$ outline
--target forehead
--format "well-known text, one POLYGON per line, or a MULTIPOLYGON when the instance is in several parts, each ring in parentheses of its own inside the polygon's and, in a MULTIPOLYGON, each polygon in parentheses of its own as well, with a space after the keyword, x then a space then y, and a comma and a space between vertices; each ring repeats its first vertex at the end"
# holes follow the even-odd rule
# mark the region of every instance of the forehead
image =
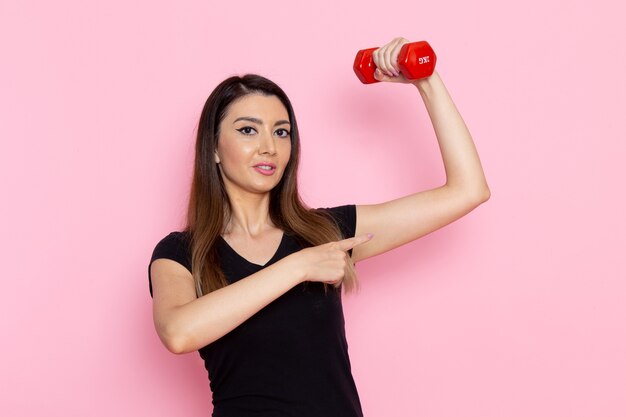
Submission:
POLYGON ((289 119, 287 110, 278 97, 274 96, 265 96, 258 94, 248 94, 232 103, 228 111, 227 118, 232 119, 242 116, 246 116, 259 117, 265 119, 289 119))

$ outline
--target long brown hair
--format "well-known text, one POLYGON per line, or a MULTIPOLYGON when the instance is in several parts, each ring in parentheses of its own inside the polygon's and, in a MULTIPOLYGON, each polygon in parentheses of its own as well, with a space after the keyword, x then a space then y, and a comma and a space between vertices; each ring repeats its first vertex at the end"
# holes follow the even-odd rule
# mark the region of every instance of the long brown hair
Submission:
MULTIPOLYGON (((270 191, 269 215, 273 223, 287 234, 295 236, 303 246, 314 246, 342 239, 341 231, 328 212, 307 207, 300 198, 297 185, 297 172, 300 154, 300 140, 295 115, 289 99, 282 89, 269 79, 256 74, 247 74, 243 76, 233 76, 220 83, 209 96, 203 108, 199 122, 195 150, 195 162, 193 178, 190 192, 185 231, 190 235, 192 271, 198 297, 228 285, 225 276, 219 265, 216 242, 223 230, 225 219, 231 216, 231 203, 225 190, 221 174, 214 159, 214 154, 217 148, 220 124, 228 112, 230 104, 248 94, 261 94, 267 96, 276 96, 287 109, 291 126, 290 132, 291 150, 290 158, 279 184, 270 191)), ((348 267, 342 284, 346 292, 353 290, 357 287, 356 273, 352 264, 348 261, 348 267)))

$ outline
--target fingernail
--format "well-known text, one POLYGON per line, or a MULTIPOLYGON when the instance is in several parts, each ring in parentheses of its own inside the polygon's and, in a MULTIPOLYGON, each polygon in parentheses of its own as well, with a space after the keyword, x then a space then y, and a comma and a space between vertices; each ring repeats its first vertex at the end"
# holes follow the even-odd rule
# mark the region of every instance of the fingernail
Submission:
POLYGON ((372 238, 374 235, 371 233, 369 233, 367 234, 368 238, 372 238))

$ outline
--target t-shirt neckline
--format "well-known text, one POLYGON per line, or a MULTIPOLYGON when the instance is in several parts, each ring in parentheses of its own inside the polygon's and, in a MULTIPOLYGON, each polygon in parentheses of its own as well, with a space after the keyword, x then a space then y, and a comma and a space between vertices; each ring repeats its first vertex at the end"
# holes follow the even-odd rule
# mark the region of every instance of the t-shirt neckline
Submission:
POLYGON ((279 244, 272 257, 263 265, 257 264, 252 262, 248 260, 242 256, 230 246, 226 240, 219 234, 219 238, 226 248, 230 251, 237 257, 248 264, 258 268, 263 268, 269 265, 278 255, 283 246, 286 236, 285 232, 283 232, 279 244))

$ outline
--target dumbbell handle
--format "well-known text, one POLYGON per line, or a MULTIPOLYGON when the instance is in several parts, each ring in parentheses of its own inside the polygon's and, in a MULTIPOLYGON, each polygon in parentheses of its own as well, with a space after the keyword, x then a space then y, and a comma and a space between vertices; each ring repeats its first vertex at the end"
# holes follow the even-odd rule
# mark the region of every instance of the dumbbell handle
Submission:
MULTIPOLYGON (((403 45, 398 56, 398 67, 406 79, 413 80, 428 77, 434 72, 436 61, 436 56, 430 45, 425 41, 419 41, 403 45)), ((363 84, 368 84, 378 82, 374 77, 376 66, 373 59, 373 53, 377 48, 359 50, 355 58, 353 69, 363 84)))

